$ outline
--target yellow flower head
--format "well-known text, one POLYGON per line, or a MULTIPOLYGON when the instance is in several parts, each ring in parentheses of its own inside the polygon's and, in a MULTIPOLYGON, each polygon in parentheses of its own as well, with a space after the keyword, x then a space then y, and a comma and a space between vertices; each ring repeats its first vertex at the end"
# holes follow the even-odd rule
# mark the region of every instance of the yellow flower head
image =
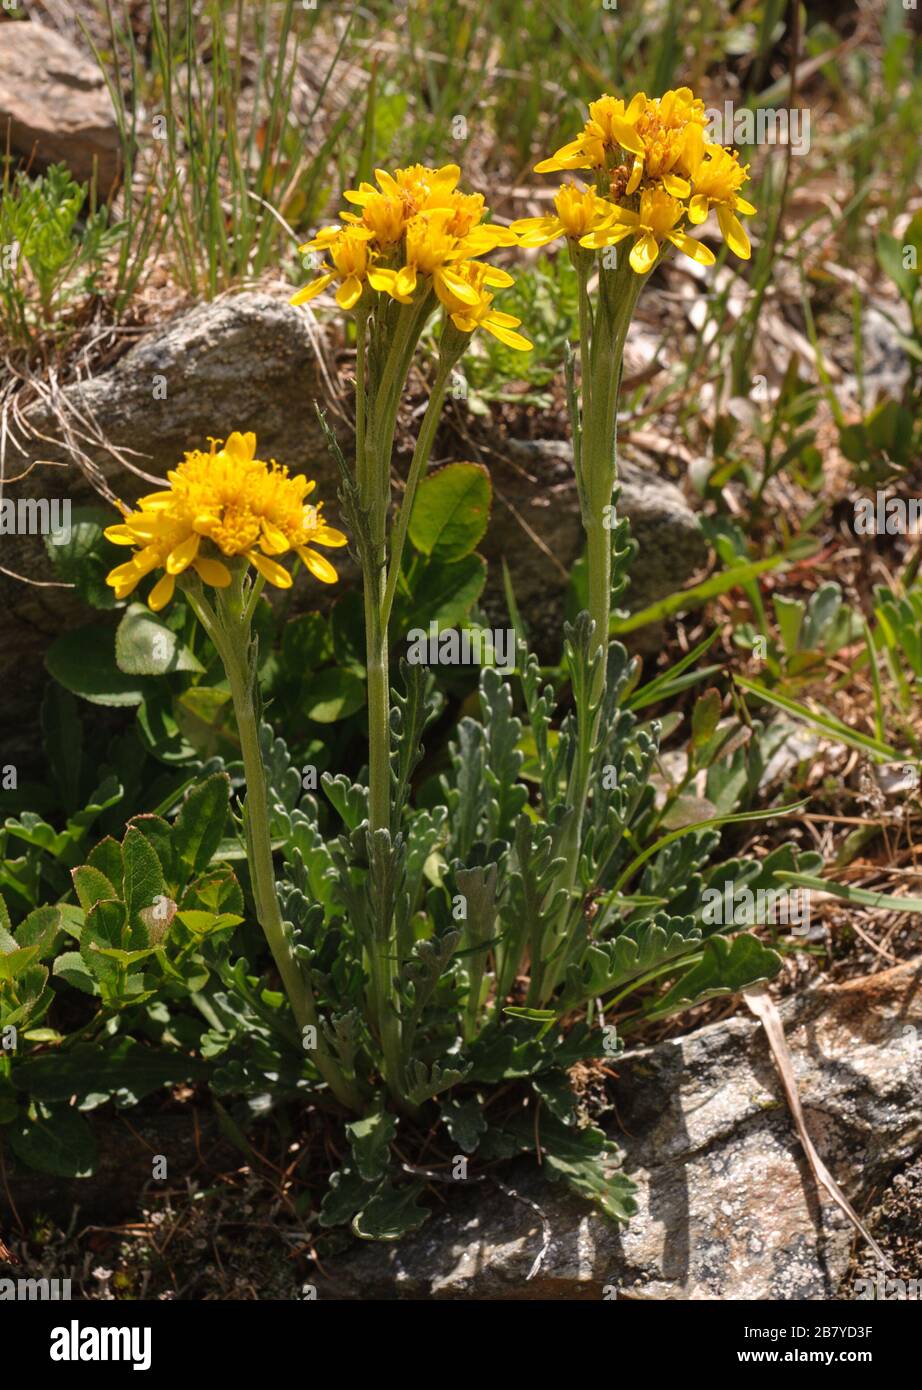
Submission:
POLYGON ((470 260, 457 266, 453 286, 444 282, 436 287, 437 294, 454 325, 460 332, 469 334, 481 327, 509 347, 524 351, 530 350, 534 345, 516 330, 522 321, 514 316, 492 309, 493 296, 485 286, 510 286, 513 282, 512 277, 497 268, 470 260), (456 292, 459 280, 474 296, 473 304, 469 293, 462 297, 456 292))
POLYGON ((130 561, 115 568, 106 578, 119 599, 126 597, 144 576, 157 568, 165 571, 149 595, 148 605, 157 612, 172 599, 177 576, 191 568, 205 584, 220 588, 231 584, 231 572, 217 556, 242 557, 267 581, 280 588, 290 588, 293 577, 274 557, 295 552, 314 576, 326 584, 335 582, 338 574, 328 560, 310 547, 316 544, 334 548, 347 544, 345 535, 324 523, 321 504, 311 505, 305 501, 316 485, 303 476, 290 476, 287 468, 255 458, 256 435, 234 432, 220 449, 214 439, 209 454, 197 450, 186 454, 183 463, 168 473, 169 489, 141 497, 134 512, 124 508, 122 522, 106 529, 105 535, 112 543, 135 548, 130 561))
MULTIPOLYGON (((366 285, 403 303, 412 301, 421 280, 428 280, 435 289, 452 283, 452 263, 486 254, 498 247, 517 244, 513 231, 485 220, 488 212, 483 196, 457 190, 460 170, 456 164, 435 168, 416 165, 390 173, 380 168, 375 171, 376 186, 366 181, 343 195, 356 211, 342 211, 340 217, 345 226, 325 228, 301 250, 323 250, 331 263, 325 261, 316 280, 294 295, 291 302, 297 305, 315 297, 336 280, 339 284, 336 299, 341 308, 352 309, 361 299, 366 285)), ((461 296, 469 294, 472 308, 477 299, 466 282, 455 279, 455 291, 461 296)))
POLYGON ((324 250, 332 263, 331 267, 324 262, 316 279, 293 296, 290 303, 298 305, 312 299, 334 281, 339 282, 336 299, 340 307, 347 310, 352 308, 361 297, 368 275, 370 263, 369 243, 373 233, 361 227, 348 226, 324 228, 314 240, 303 245, 299 250, 324 250))
POLYGON ((613 206, 597 194, 595 189, 580 189, 576 185, 564 184, 554 198, 556 214, 542 217, 520 219, 512 224, 511 231, 518 236, 520 245, 531 248, 542 246, 562 236, 566 236, 578 240, 611 216, 614 211, 613 206))
POLYGON ((663 242, 668 241, 690 258, 703 265, 714 264, 715 256, 705 245, 681 231, 677 225, 686 213, 685 205, 661 188, 649 188, 641 194, 639 213, 618 209, 615 217, 607 224, 583 238, 580 244, 595 249, 616 244, 632 234, 635 239, 630 255, 630 264, 637 274, 648 274, 658 260, 663 242))
POLYGON ((689 204, 689 219, 694 225, 703 222, 711 208, 715 207, 722 236, 732 251, 741 258, 748 259, 751 253, 749 238, 735 213, 753 214, 757 209, 739 195, 739 189, 749 179, 748 166, 740 166, 738 154, 719 146, 706 146, 693 170, 692 183, 693 194, 689 204))
POLYGON ((595 170, 602 216, 582 229, 572 231, 567 218, 574 206, 573 195, 562 188, 556 201, 558 218, 524 219, 512 225, 526 245, 540 245, 562 234, 576 237, 584 247, 610 246, 634 231, 640 233, 630 259, 635 269, 649 270, 651 247, 667 239, 701 263, 710 263, 710 252, 682 232, 682 222, 702 223, 713 206, 723 236, 732 252, 745 259, 750 255, 750 242, 736 214, 756 212, 739 194, 748 177, 748 166, 740 166, 736 155, 707 141, 704 104, 688 87, 681 87, 653 100, 638 92, 629 102, 607 95, 590 104, 589 117, 578 137, 535 166, 537 172, 579 169, 595 170))

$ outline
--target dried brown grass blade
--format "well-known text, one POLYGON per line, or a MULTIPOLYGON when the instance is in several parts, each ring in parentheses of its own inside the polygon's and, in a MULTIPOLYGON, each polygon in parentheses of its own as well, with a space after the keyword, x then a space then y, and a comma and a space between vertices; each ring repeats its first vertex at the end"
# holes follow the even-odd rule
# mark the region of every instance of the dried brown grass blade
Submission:
POLYGON ((892 1271, 894 1267, 852 1207, 820 1157, 807 1130, 790 1052, 784 1034, 783 1024, 774 1002, 764 986, 743 990, 743 996, 748 1007, 761 1023, 783 1086, 792 1118, 809 1164, 816 1179, 864 1238, 884 1267, 892 1271))

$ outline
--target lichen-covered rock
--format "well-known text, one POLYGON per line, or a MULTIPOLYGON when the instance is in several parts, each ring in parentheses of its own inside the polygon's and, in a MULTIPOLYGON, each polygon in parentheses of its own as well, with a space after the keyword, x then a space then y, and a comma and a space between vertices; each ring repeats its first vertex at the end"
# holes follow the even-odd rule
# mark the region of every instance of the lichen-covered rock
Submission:
MULTIPOLYGON (((826 1299, 836 1297, 849 1263, 855 1233, 840 1211, 818 1190, 799 1145, 761 1027, 747 1017, 739 1016, 618 1059, 615 1098, 627 1168, 639 1185, 640 1211, 622 1231, 584 1204, 543 1180, 534 1165, 523 1164, 503 1181, 515 1197, 486 1182, 457 1193, 421 1230, 396 1247, 360 1246, 325 1262, 318 1283, 321 1296, 374 1299, 419 1298, 590 1299, 608 1297, 687 1299, 826 1299), (536 1275, 527 1278, 546 1239, 547 1249, 536 1275)), ((915 961, 874 976, 813 991, 788 1002, 782 1011, 809 1129, 823 1158, 858 1208, 892 1172, 911 1163, 922 1150, 922 962, 915 961)))
POLYGON ((12 150, 41 167, 62 161, 79 182, 89 182, 96 167, 98 196, 107 197, 119 173, 120 145, 114 110, 100 68, 63 36, 35 21, 0 24, 0 127, 5 139, 8 123, 12 150))

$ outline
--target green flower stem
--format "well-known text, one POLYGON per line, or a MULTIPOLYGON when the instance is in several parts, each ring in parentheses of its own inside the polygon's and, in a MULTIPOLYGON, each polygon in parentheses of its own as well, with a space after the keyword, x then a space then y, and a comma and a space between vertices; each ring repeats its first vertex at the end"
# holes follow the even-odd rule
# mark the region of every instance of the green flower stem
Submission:
MULTIPOLYGON (((403 554, 411 516, 419 483, 428 465, 450 375, 463 350, 463 345, 460 351, 443 351, 440 357, 429 400, 417 439, 408 473, 403 497, 393 532, 388 567, 388 574, 382 609, 384 626, 388 625, 399 580, 403 554)), ((465 335, 465 346, 469 335, 465 335)))
POLYGON ((372 831, 390 828, 391 778, 390 753, 390 718, 389 651, 380 595, 382 575, 377 571, 372 575, 365 574, 364 593, 364 606, 366 629, 366 666, 369 742, 369 824, 372 831))
POLYGON ((256 699, 255 651, 250 628, 256 585, 244 604, 241 588, 242 570, 229 590, 217 590, 218 608, 214 611, 199 587, 188 580, 183 591, 220 655, 229 682, 241 746, 246 783, 244 814, 247 855, 258 919, 280 975, 300 1033, 309 1025, 316 1031, 317 1045, 311 1059, 337 1099, 346 1107, 360 1112, 364 1105, 356 1083, 345 1077, 326 1047, 311 985, 297 960, 283 922, 277 894, 271 846, 266 774, 260 746, 256 699))
POLYGON ((365 471, 367 467, 366 432, 366 402, 367 398, 366 377, 366 355, 369 309, 358 307, 356 314, 356 399, 355 414, 356 430, 355 435, 357 482, 362 496, 367 486, 365 471))
POLYGON ((546 932, 529 993, 529 1004, 541 1006, 550 1001, 569 956, 563 942, 573 908, 584 820, 605 686, 611 609, 613 508, 612 497, 617 478, 617 415, 625 341, 637 300, 647 277, 636 275, 623 255, 613 270, 599 269, 598 309, 594 314, 586 290, 589 276, 580 257, 575 260, 580 283, 581 432, 577 474, 587 547, 589 613, 594 623, 592 652, 599 656, 590 689, 579 703, 577 715, 577 744, 566 796, 572 813, 560 851, 564 864, 558 884, 566 890, 560 914, 546 932))

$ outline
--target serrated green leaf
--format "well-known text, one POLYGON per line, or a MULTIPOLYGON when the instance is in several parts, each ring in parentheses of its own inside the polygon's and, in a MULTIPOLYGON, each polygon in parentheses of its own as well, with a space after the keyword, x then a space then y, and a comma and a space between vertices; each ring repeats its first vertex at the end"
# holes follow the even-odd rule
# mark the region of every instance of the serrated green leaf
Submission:
POLYGON ((230 788, 229 779, 225 773, 216 772, 191 790, 183 804, 173 830, 173 843, 174 851, 190 875, 200 873, 207 868, 221 841, 226 823, 230 788))

